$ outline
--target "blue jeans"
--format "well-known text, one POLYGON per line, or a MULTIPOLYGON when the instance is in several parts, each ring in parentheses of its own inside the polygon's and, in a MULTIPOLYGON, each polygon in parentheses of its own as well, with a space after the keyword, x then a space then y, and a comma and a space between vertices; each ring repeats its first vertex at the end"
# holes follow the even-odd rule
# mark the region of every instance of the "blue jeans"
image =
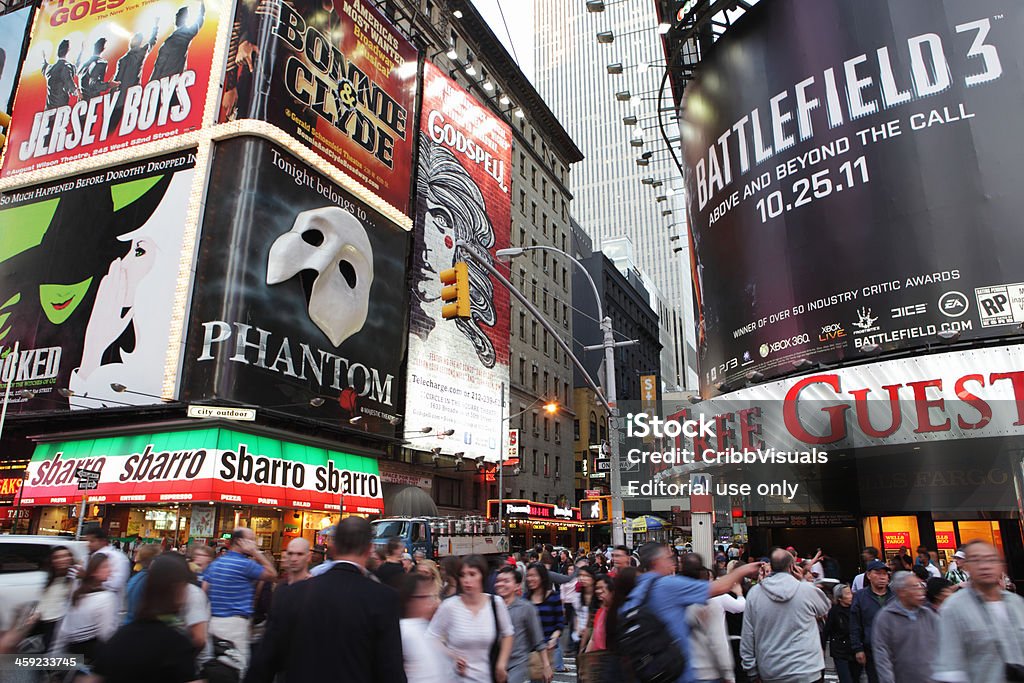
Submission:
POLYGON ((854 660, 849 660, 835 659, 833 660, 840 683, 859 683, 863 667, 854 660))
POLYGON ((560 671, 565 669, 565 664, 560 639, 553 650, 549 651, 549 655, 551 660, 551 666, 554 671, 560 671))

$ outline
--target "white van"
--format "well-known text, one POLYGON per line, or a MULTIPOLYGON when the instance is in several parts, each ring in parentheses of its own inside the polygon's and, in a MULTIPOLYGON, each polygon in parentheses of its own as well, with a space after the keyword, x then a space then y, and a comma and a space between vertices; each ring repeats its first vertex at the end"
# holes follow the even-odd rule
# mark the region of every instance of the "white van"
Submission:
POLYGON ((88 555, 88 547, 84 541, 77 541, 69 537, 53 536, 11 535, 0 535, 0 632, 9 629, 20 607, 39 600, 47 579, 46 561, 53 547, 65 546, 73 553, 76 563, 84 566, 88 555))

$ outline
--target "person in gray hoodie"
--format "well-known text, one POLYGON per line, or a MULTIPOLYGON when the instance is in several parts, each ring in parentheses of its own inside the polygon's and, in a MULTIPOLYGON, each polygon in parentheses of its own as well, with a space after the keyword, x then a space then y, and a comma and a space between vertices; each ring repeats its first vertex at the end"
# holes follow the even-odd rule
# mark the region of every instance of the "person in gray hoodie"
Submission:
POLYGON ((893 575, 891 585, 897 598, 889 602, 876 616, 873 627, 873 650, 879 683, 934 683, 930 658, 923 657, 921 653, 931 652, 938 644, 939 617, 935 611, 925 606, 925 583, 912 572, 900 571, 893 575))
POLYGON ((772 573, 748 593, 741 637, 740 650, 743 668, 752 680, 760 679, 764 683, 780 682, 791 683, 812 683, 820 680, 824 667, 824 659, 816 620, 827 615, 832 603, 825 593, 804 579, 802 569, 795 564, 793 556, 784 549, 775 549, 770 556, 772 573))

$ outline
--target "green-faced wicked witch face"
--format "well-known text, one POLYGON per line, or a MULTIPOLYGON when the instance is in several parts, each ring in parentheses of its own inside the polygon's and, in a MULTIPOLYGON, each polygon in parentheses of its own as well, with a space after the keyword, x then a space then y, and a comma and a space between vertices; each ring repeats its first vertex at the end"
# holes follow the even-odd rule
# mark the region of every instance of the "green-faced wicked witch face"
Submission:
POLYGON ((9 225, 15 229, 0 231, 0 282, 8 298, 0 307, 0 344, 5 341, 12 328, 16 328, 19 336, 35 325, 40 309, 48 322, 57 327, 68 321, 80 309, 88 315, 100 280, 114 259, 124 255, 130 245, 118 237, 138 229, 149 219, 163 198, 171 176, 163 175, 107 186, 96 186, 71 191, 54 199, 0 210, 0 225, 9 225), (21 307, 33 305, 38 295, 39 308, 35 312, 21 307))
POLYGON ((62 324, 71 316, 85 297, 94 279, 92 276, 80 282, 72 284, 40 284, 39 289, 39 298, 42 309, 45 315, 50 322, 56 325, 62 324))

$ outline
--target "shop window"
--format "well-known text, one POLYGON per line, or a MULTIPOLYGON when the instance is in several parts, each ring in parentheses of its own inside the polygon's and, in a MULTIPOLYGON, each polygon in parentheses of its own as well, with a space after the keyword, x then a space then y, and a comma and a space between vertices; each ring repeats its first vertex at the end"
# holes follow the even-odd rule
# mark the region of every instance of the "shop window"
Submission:
POLYGON ((435 476, 434 481, 435 504, 446 507, 462 507, 462 497, 461 480, 435 476))

